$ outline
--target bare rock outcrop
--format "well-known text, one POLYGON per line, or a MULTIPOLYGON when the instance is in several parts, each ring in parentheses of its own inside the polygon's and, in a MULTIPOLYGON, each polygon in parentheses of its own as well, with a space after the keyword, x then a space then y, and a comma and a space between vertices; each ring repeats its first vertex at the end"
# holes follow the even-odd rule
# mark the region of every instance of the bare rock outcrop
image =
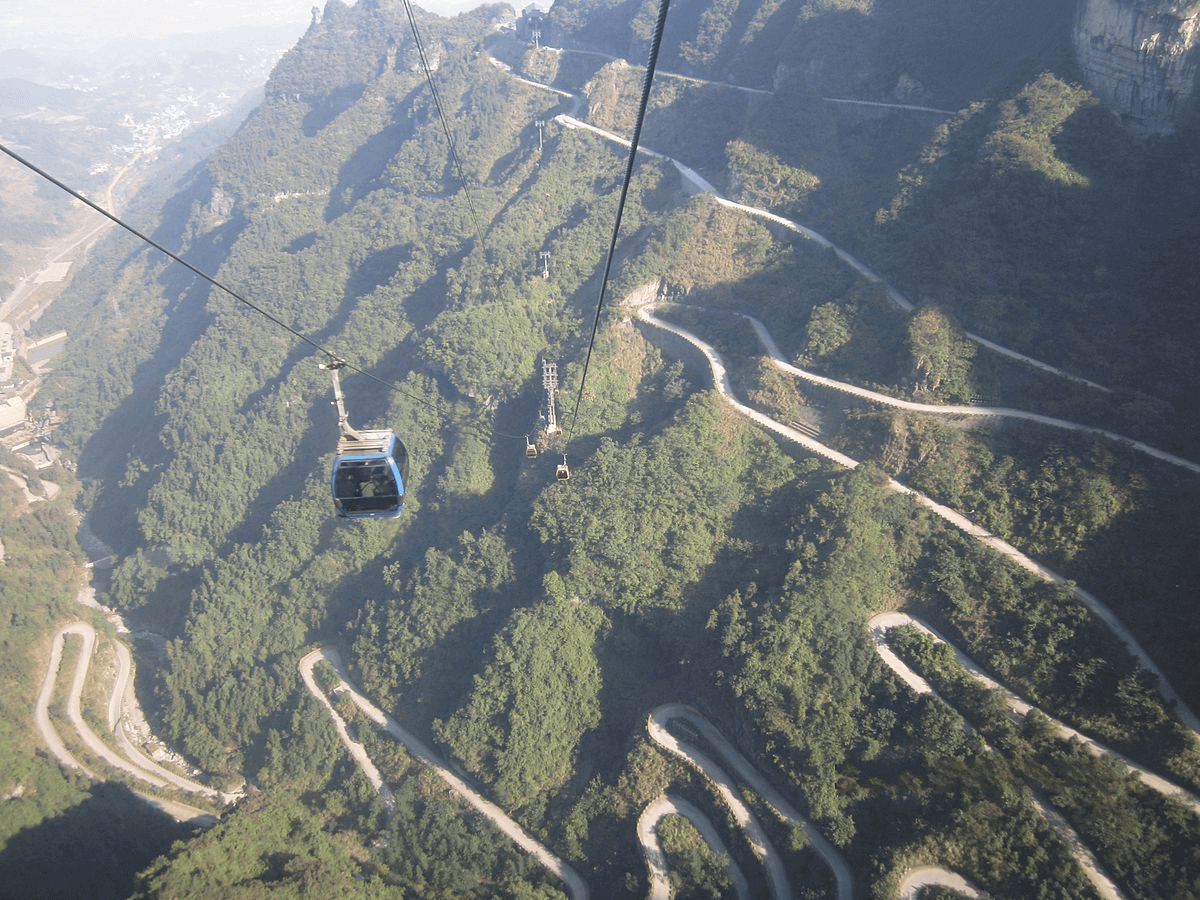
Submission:
POLYGON ((1075 51, 1089 87, 1132 128, 1147 134, 1172 132, 1176 117, 1190 99, 1194 91, 1200 55, 1200 0, 1081 0, 1074 35, 1075 51))

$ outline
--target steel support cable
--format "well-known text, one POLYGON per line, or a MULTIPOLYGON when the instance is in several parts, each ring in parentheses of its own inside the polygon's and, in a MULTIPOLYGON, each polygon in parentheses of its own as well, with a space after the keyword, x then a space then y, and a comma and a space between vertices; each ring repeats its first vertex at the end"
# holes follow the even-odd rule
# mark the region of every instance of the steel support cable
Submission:
POLYGON ((567 436, 568 444, 573 434, 585 387, 588 372, 605 300, 609 277, 615 254, 621 224, 641 135, 669 6, 669 0, 660 0, 658 17, 654 28, 638 111, 632 136, 614 223, 602 278, 584 366, 567 436))
POLYGON ((481 243, 483 232, 467 182, 464 169, 456 147, 432 73, 416 21, 410 0, 403 0, 411 31, 436 110, 449 145, 449 151, 466 199, 470 216, 475 227, 477 240, 481 243))
POLYGON ((292 328, 269 312, 223 284, 112 213, 6 146, 0 143, 0 151, 77 200, 83 203, 137 238, 261 315, 302 341, 333 359, 338 357, 305 335, 292 328))
POLYGON ((363 376, 391 391, 415 401, 434 411, 446 421, 464 426, 465 430, 484 436, 490 434, 513 439, 524 439, 524 437, 491 430, 486 433, 463 420, 452 416, 422 397, 345 360, 340 356, 303 333, 293 328, 259 305, 253 302, 123 220, 5 145, 0 142, 0 151, 21 165, 106 218, 138 239, 188 270, 203 280, 327 357, 331 362, 341 364, 345 369, 363 376))

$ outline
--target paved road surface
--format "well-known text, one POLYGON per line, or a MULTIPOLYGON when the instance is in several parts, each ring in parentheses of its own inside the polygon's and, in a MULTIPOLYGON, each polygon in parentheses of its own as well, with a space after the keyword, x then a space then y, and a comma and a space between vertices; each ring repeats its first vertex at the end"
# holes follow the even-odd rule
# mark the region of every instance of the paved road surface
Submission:
POLYGON ((363 696, 350 682, 336 649, 324 648, 310 652, 299 662, 300 674, 307 688, 326 708, 332 717, 345 746, 381 795, 391 797, 382 778, 362 746, 350 738, 344 722, 316 682, 313 672, 316 663, 323 660, 332 666, 341 680, 338 690, 344 691, 365 715, 403 744, 410 753, 437 773, 458 795, 482 814, 523 850, 533 856, 548 870, 566 884, 571 896, 577 900, 588 900, 588 888, 578 873, 532 837, 500 808, 484 798, 450 770, 424 743, 411 734, 363 696))
POLYGON ((933 867, 923 867, 909 872, 899 886, 896 900, 916 900, 920 892, 927 887, 939 886, 951 889, 972 898, 980 897, 978 890, 960 875, 941 868, 933 867))
POLYGON ((728 875, 740 900, 749 900, 749 885, 744 875, 732 858, 711 821, 704 813, 692 804, 681 798, 663 794, 645 807, 637 822, 637 835, 647 862, 650 878, 649 900, 671 900, 671 886, 664 854, 657 836, 658 825, 666 816, 677 815, 685 818, 694 825, 709 848, 714 852, 726 857, 728 875))
MULTIPOLYGON (((868 624, 876 648, 884 662, 908 685, 919 693, 934 694, 932 688, 889 650, 886 654, 879 651, 886 646, 887 633, 891 628, 907 624, 919 628, 940 642, 947 643, 964 669, 991 688, 1001 690, 1006 697, 1016 701, 1014 708, 1023 716, 1032 707, 1017 698, 983 673, 981 669, 955 647, 923 623, 903 613, 885 613, 873 617, 868 624), (923 689, 915 687, 919 681, 923 689)), ((1069 823, 1047 803, 1035 795, 1030 799, 1035 808, 1070 848, 1078 864, 1104 900, 1127 900, 1126 896, 1104 871, 1098 860, 1069 823)), ((1072 735, 1081 735, 1052 720, 1072 735)))
MULTIPOLYGON (((123 747, 129 758, 124 758, 109 747, 82 718, 81 696, 95 648, 96 636, 94 628, 88 623, 78 622, 59 628, 53 636, 47 668, 35 706, 35 723, 50 752, 63 766, 79 770, 93 780, 102 780, 99 775, 79 761, 66 747, 50 719, 49 708, 55 689, 67 636, 75 636, 81 638, 82 644, 65 704, 66 718, 88 751, 111 768, 125 772, 137 781, 159 789, 177 788, 214 799, 228 799, 215 790, 169 771, 144 756, 125 739, 123 747)), ((209 812, 158 798, 147 798, 182 821, 213 818, 209 812)), ((127 684, 128 672, 123 676, 127 684)))

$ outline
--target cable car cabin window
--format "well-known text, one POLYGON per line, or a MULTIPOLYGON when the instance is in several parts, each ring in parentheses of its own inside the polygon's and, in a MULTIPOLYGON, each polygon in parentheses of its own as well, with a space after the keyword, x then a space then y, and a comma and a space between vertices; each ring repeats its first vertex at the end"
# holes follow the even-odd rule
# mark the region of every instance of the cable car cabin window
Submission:
POLYGON ((340 455, 335 459, 331 480, 332 493, 337 515, 350 518, 387 518, 399 516, 403 510, 405 485, 408 472, 407 452, 402 442, 394 438, 390 446, 383 446, 371 452, 340 455))
POLYGON ((401 473, 402 482, 407 482, 408 474, 408 455, 406 447, 398 438, 394 438, 391 456, 397 471, 401 473))
POLYGON ((336 468, 333 488, 335 505, 340 515, 351 517, 362 516, 366 517, 399 515, 402 507, 402 499, 395 474, 388 460, 342 460, 336 468))

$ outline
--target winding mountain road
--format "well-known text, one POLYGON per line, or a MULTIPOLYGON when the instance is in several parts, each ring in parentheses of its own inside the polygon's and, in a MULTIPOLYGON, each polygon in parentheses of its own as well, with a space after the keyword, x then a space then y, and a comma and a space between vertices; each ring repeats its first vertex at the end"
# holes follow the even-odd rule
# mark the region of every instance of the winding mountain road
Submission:
MULTIPOLYGON (((887 296, 895 305, 907 312, 915 311, 915 305, 873 270, 815 230, 794 221, 762 209, 731 201, 721 196, 714 189, 713 196, 718 204, 782 226, 832 252, 845 264, 867 280, 884 288, 887 296)), ((1023 364, 1105 393, 1112 393, 1111 388, 1006 347, 969 331, 963 331, 964 337, 985 348, 1023 364)))
POLYGON ((726 857, 728 874, 735 891, 741 900, 749 900, 749 885, 742 871, 732 859, 710 819, 694 805, 679 797, 664 794, 645 807, 637 822, 637 834, 648 866, 651 885, 647 900, 671 900, 671 885, 665 857, 657 836, 657 829, 661 821, 671 815, 681 816, 693 824, 709 848, 714 852, 726 857))
MULTIPOLYGON (((812 452, 847 468, 857 468, 858 461, 798 430, 785 425, 742 403, 733 392, 723 361, 711 346, 685 328, 655 317, 652 302, 638 304, 638 315, 645 322, 682 338, 701 351, 709 363, 718 393, 737 410, 765 427, 812 452)), ((1184 702, 1161 670, 1128 629, 1107 606, 1092 594, 1072 583, 1072 593, 1124 643, 1142 667, 1154 675, 1161 695, 1196 740, 1200 741, 1200 719, 1184 702)), ((1007 542, 995 536, 960 513, 889 477, 888 484, 893 491, 910 496, 920 505, 1040 578, 1055 584, 1070 584, 1068 579, 1029 557, 1007 542)))
MULTIPOLYGON (((835 878, 839 900, 853 898, 853 878, 842 855, 697 711, 681 704, 668 704, 651 711, 646 728, 655 745, 687 762, 708 780, 736 819, 765 868, 772 895, 782 900, 792 894, 782 862, 734 781, 715 760, 672 735, 665 726, 674 719, 686 721, 783 823, 802 829, 835 878)), ((113 751, 82 718, 81 695, 97 639, 93 627, 81 622, 61 627, 52 638, 50 657, 35 708, 35 722, 50 751, 62 764, 98 778, 67 749, 48 714, 68 636, 80 637, 82 645, 65 705, 67 719, 88 751, 103 763, 157 789, 176 788, 226 802, 234 798, 171 772, 141 754, 121 729, 122 705, 131 691, 129 648, 117 643, 117 682, 108 704, 107 719, 125 758, 113 751)), ((323 659, 333 667, 341 680, 335 691, 344 692, 370 720, 381 727, 442 778, 455 792, 565 884, 574 900, 586 900, 590 892, 579 874, 532 837, 500 809, 471 788, 421 742, 364 697, 350 682, 336 650, 314 649, 300 661, 299 670, 305 686, 331 715, 343 744, 388 806, 393 802, 388 787, 361 744, 352 739, 341 716, 313 677, 314 666, 323 659)), ((800 378, 874 402, 918 412, 941 415, 1009 417, 1104 436, 1172 464, 1200 473, 1198 464, 1113 433, 1021 410, 916 404, 829 379, 797 368, 784 359, 762 322, 747 316, 776 367, 800 378)), ((719 393, 742 414, 811 452, 847 468, 857 467, 858 461, 741 403, 735 396, 720 356, 708 345, 685 330, 655 317, 651 305, 642 305, 638 315, 649 324, 677 334, 701 350, 707 358, 719 393)), ((663 795, 644 810, 637 827, 651 873, 651 898, 669 897, 669 882, 653 829, 664 816, 679 813, 694 823, 713 850, 725 852, 709 820, 688 802, 663 795)), ((884 286, 892 302, 910 312, 915 306, 873 271, 814 230, 764 210, 729 201, 696 172, 668 156, 642 147, 641 152, 671 162, 687 181, 722 205, 778 224, 829 249, 864 278, 884 286)), ((892 479, 891 489, 910 495, 933 512, 1047 580, 1061 583, 1065 580, 958 514, 892 479)), ((1200 733, 1200 721, 1180 700, 1159 670, 1120 622, 1095 598, 1076 587, 1076 594, 1128 644, 1141 663, 1158 678, 1160 688, 1193 733, 1200 733)), ((938 883, 975 896, 975 889, 953 873, 930 868, 909 872, 901 887, 901 898, 913 896, 923 887, 938 883)), ((884 636, 893 621, 878 616, 870 623, 881 658, 916 691, 931 693, 931 687, 890 652, 884 636)), ((982 346, 1048 372, 1106 392, 1108 388, 969 333, 968 337, 982 346)), ((1200 809, 1200 801, 1151 773, 1137 769, 1144 782, 1200 809)), ((556 118, 565 127, 586 129, 628 147, 628 140, 565 114, 556 118)), ((56 258, 97 237, 108 222, 73 234, 56 258)), ((887 106, 945 114, 951 111, 830 98, 832 102, 887 106)), ((731 863, 731 877, 741 898, 750 893, 743 874, 731 863)), ((0 309, 9 310, 21 303, 28 286, 21 286, 0 309)), ((190 818, 209 816, 204 811, 171 804, 190 818)), ((545 84, 519 79, 566 97, 574 96, 545 84)), ((1110 752, 1080 735, 1093 752, 1110 752)), ((1100 890, 1105 897, 1121 897, 1114 887, 1100 890)), ((1063 733, 1078 734, 1056 721, 1063 733)))
POLYGON ((907 873, 900 885, 897 894, 897 900, 917 900, 924 888, 937 886, 950 889, 971 898, 979 898, 979 891, 962 876, 939 867, 922 867, 907 873))
MULTIPOLYGON (((733 392, 724 363, 712 347, 688 331, 654 316, 652 303, 638 304, 638 315, 645 322, 680 336, 701 351, 708 361, 718 393, 737 410, 767 428, 825 458, 849 468, 856 468, 858 462, 804 433, 776 421, 739 401, 733 392)), ((1200 721, 1181 699, 1159 669, 1129 631, 1104 604, 1087 591, 1073 585, 1074 595, 1124 641, 1141 665, 1156 676, 1160 692, 1182 722, 1200 739, 1200 721)), ((957 512, 936 502, 893 479, 888 479, 891 489, 908 495, 934 513, 1046 580, 1062 585, 1067 580, 981 528, 957 512)), ((1035 807, 1070 846, 1083 871, 1105 900, 1124 900, 1124 896, 1067 822, 1048 805, 1035 799, 1035 807)), ((769 333, 759 320, 748 317, 764 345, 780 367, 830 387, 876 401, 903 404, 915 411, 945 413, 943 408, 912 404, 799 370, 783 361, 769 333)), ((902 664, 878 639, 876 648, 885 662, 919 693, 931 692, 930 685, 902 664)), ((1145 783, 1198 809, 1196 797, 1124 759, 1139 773, 1145 783)), ((1018 417, 1085 431, 1093 429, 1014 410, 1003 410, 1018 417)), ((950 886, 957 876, 934 869, 922 871, 922 877, 950 886)), ((1081 735, 1078 735, 1093 752, 1110 752, 1081 735)), ((1168 460, 1200 472, 1198 466, 1174 457, 1168 460)), ((1054 723, 1065 734, 1078 734, 1060 723, 1054 723)), ((988 414, 967 406, 975 415, 988 414)), ((1153 456, 1170 456, 1155 450, 1153 456)))
MULTIPOLYGON (((907 312, 915 311, 915 305, 871 268, 812 228, 766 210, 727 199, 709 182, 679 160, 639 144, 639 153, 670 162, 699 192, 711 195, 717 204, 778 225, 836 254, 837 258, 867 280, 884 288, 887 296, 895 305, 907 312)), ((985 348, 1023 364, 1105 393, 1112 393, 1111 388, 1006 347, 969 331, 963 331, 965 337, 985 348)), ((626 148, 631 147, 631 141, 613 132, 590 124, 573 115, 561 114, 555 117, 555 121, 566 128, 589 131, 626 148)), ((561 94, 565 93, 551 86, 520 79, 525 83, 561 94)), ((869 103, 865 101, 853 101, 869 105, 889 105, 869 103)), ((892 105, 901 108, 913 108, 902 105, 892 105)), ((833 100, 832 102, 853 102, 844 100, 833 100)), ((919 108, 931 112, 939 111, 919 108)))
POLYGON ((491 822, 505 835, 566 885, 573 900, 587 900, 589 894, 587 886, 577 872, 530 835, 500 808, 486 799, 463 781, 427 746, 372 703, 352 685, 336 650, 332 648, 320 648, 305 655, 298 665, 301 677, 309 692, 324 705, 334 722, 343 744, 388 805, 391 806, 391 793, 362 745, 351 738, 344 721, 315 679, 314 666, 324 660, 339 675, 340 683, 334 690, 344 692, 365 715, 403 745, 410 753, 444 780, 454 792, 491 822))
MULTIPOLYGON (((66 746, 51 720, 49 710, 61 666, 66 640, 69 636, 79 637, 82 642, 73 677, 65 701, 65 715, 72 728, 91 755, 111 768, 123 772, 137 781, 158 789, 177 789, 224 803, 232 802, 237 795, 225 794, 168 770, 147 757, 129 741, 120 725, 119 706, 130 686, 129 675, 131 663, 127 648, 117 654, 117 685, 108 707, 109 724, 125 756, 121 756, 99 737, 82 716, 81 697, 96 645, 96 630, 87 622, 77 622, 59 628, 53 636, 47 668, 35 705, 35 724, 52 755, 65 767, 79 770, 92 780, 101 780, 101 776, 80 761, 66 746)), ((214 818, 207 811, 143 795, 182 821, 214 818)))
MULTIPOLYGON (((688 762, 712 784, 763 863, 772 897, 786 898, 792 895, 785 870, 756 817, 743 800, 735 783, 715 761, 673 736, 665 726, 672 719, 685 719, 734 771, 740 781, 754 791, 782 822, 803 829, 808 839, 836 877, 838 900, 853 898, 853 877, 839 852, 796 811, 702 715, 680 703, 657 707, 648 717, 647 730, 654 744, 688 762)), ((314 664, 322 658, 332 664, 342 680, 337 690, 344 690, 368 717, 403 743, 412 753, 436 771, 457 793, 567 884, 574 898, 587 898, 587 887, 577 874, 529 836, 498 807, 481 797, 445 766, 428 748, 353 689, 334 650, 315 650, 301 661, 301 674, 309 690, 327 707, 347 748, 381 794, 388 797, 387 788, 364 749, 350 738, 344 723, 311 674, 314 664)), ((737 410, 763 426, 825 458, 851 469, 858 461, 739 402, 733 391, 723 361, 712 347, 683 328, 655 317, 651 302, 638 303, 638 316, 649 324, 679 336, 700 350, 708 361, 719 394, 737 410)), ((1129 632, 1104 605, 1087 592, 1075 586, 1074 593, 1123 640, 1145 668, 1156 676, 1163 696, 1194 735, 1200 736, 1200 722, 1129 632)), ((911 496, 923 506, 1043 578, 1060 584, 1064 579, 956 512, 890 478, 891 489, 911 496)), ((1123 900, 1123 896, 1065 820, 1042 802, 1034 804, 1072 848, 1076 858, 1105 900, 1123 900)), ((938 883, 970 894, 975 889, 953 873, 927 867, 909 874, 901 886, 902 897, 912 896, 922 887, 938 883)), ((661 850, 648 834, 651 825, 638 825, 651 876, 651 897, 662 897, 665 869, 661 850)), ((933 690, 877 639, 877 652, 915 690, 926 694, 933 690)), ((1194 806, 1197 801, 1178 788, 1139 768, 1145 783, 1163 782, 1170 794, 1194 806)), ((775 347, 764 325, 751 319, 765 347, 775 347)), ((822 378, 821 383, 856 394, 863 389, 822 378)), ((655 821, 664 807, 656 804, 657 809, 643 813, 642 821, 655 821)), ((872 630, 883 628, 886 619, 873 620, 872 630)), ((943 413, 944 407, 916 410, 943 413)))
MULTIPOLYGON (((1100 436, 1169 463, 1200 474, 1200 464, 1110 431, 1035 413, 1010 408, 925 404, 902 400, 812 373, 791 364, 783 355, 761 322, 754 317, 744 316, 752 325, 774 364, 779 368, 805 380, 891 407, 939 415, 1013 418, 1100 436)), ((711 195, 718 204, 782 226, 832 252, 844 263, 865 279, 884 287, 890 300, 903 310, 911 312, 916 306, 868 266, 815 230, 770 211, 729 200, 721 195, 715 186, 680 161, 640 144, 639 151, 649 157, 667 160, 699 191, 711 195)), ((1037 369, 1106 393, 1112 393, 1110 388, 996 343, 977 334, 964 332, 967 338, 992 351, 1037 369)), ((559 114, 554 120, 566 128, 587 130, 628 149, 631 141, 611 131, 590 124, 573 115, 559 114)), ((574 95, 549 85, 516 76, 505 64, 492 60, 523 83, 578 100, 574 95)), ((833 102, 888 106, 949 114, 949 111, 910 106, 828 98, 833 102)))
MULTIPOLYGON (((741 826, 766 869, 774 897, 786 898, 792 895, 781 861, 732 780, 715 761, 671 735, 665 724, 678 717, 698 731, 736 773, 786 824, 800 827, 836 876, 839 900, 850 900, 853 880, 839 853, 800 815, 702 715, 687 706, 672 704, 655 708, 647 722, 647 732, 657 745, 686 761, 710 781, 741 826)), ((89 751, 108 765, 156 788, 174 787, 228 802, 236 796, 222 794, 161 767, 135 749, 120 728, 122 703, 131 689, 129 652, 125 645, 117 643, 117 674, 107 711, 108 721, 129 761, 112 751, 82 718, 81 695, 95 650, 96 634, 92 625, 79 621, 58 629, 52 640, 50 657, 35 708, 36 724, 52 754, 66 767, 77 769, 94 780, 100 777, 77 759, 65 746, 48 716, 67 637, 76 635, 82 641, 66 703, 66 717, 89 751)), ((567 885, 573 899, 586 900, 589 891, 578 874, 525 832, 501 810, 465 784, 421 742, 367 700, 349 682, 336 650, 314 650, 301 660, 299 670, 307 689, 322 703, 333 720, 344 745, 389 808, 392 803, 391 792, 361 744, 351 739, 344 721, 316 682, 312 670, 321 659, 332 665, 342 679, 335 691, 344 691, 364 713, 446 781, 452 789, 567 885)), ((685 800, 663 797, 647 808, 639 819, 638 831, 651 873, 651 898, 669 897, 669 881, 653 829, 663 816, 679 813, 693 822, 714 852, 727 853, 708 818, 685 800)), ((206 811, 139 792, 143 798, 182 821, 216 822, 206 811)), ((731 861, 729 874, 739 897, 746 898, 750 891, 740 870, 731 861)))
POLYGON ((35 723, 52 755, 65 767, 80 771, 95 781, 96 775, 71 754, 50 722, 49 709, 61 663, 66 634, 78 634, 83 640, 83 646, 77 666, 76 677, 71 690, 75 694, 75 683, 83 690, 79 672, 81 668, 85 675, 94 642, 94 630, 89 641, 88 635, 71 625, 57 631, 52 639, 49 661, 35 706, 35 723))
MULTIPOLYGON (((758 773, 715 727, 695 711, 678 703, 655 708, 647 720, 647 730, 653 743, 690 764, 710 782, 744 832, 765 870, 772 897, 785 898, 792 894, 782 862, 753 813, 741 797, 736 784, 715 761, 671 735, 665 724, 672 719, 685 719, 734 771, 738 779, 756 793, 781 821, 801 829, 835 876, 839 900, 851 900, 854 880, 841 855, 758 773)), ((519 826, 454 775, 433 753, 352 688, 334 652, 315 650, 304 658, 300 668, 308 689, 320 698, 339 726, 341 739, 382 794, 387 788, 363 749, 350 739, 338 714, 312 677, 312 667, 320 657, 329 660, 343 680, 338 689, 347 691, 358 707, 436 771, 457 792, 571 887, 573 897, 587 897, 587 886, 553 854, 527 836, 519 826)), ((649 324, 679 336, 700 350, 708 361, 718 391, 725 400, 754 421, 821 456, 849 468, 857 468, 858 461, 741 403, 734 394, 723 361, 712 347, 683 328, 655 317, 652 302, 637 303, 639 317, 649 324)), ((891 478, 890 489, 912 496, 918 503, 1041 577, 1060 584, 1066 580, 960 515, 891 478)), ((1142 665, 1157 677, 1162 694, 1194 736, 1200 730, 1195 714, 1180 700, 1160 670, 1116 617, 1092 595, 1075 586, 1075 594, 1126 643, 1142 665)), ((1045 804, 1035 800, 1035 805, 1072 848, 1083 869, 1106 900, 1122 900, 1123 896, 1067 823, 1045 804)), ((662 891, 663 866, 661 852, 640 828, 653 891, 662 891)), ((956 875, 933 869, 922 870, 908 889, 915 891, 919 885, 935 883, 957 886, 956 875)), ((903 678, 913 689, 927 694, 932 688, 911 670, 903 678)), ((879 653, 895 672, 907 667, 877 642, 879 653)), ((767 347, 774 346, 764 326, 757 322, 756 331, 767 347)), ((1171 794, 1192 804, 1178 787, 1171 785, 1171 794)), ((1147 772, 1143 776, 1149 785, 1156 776, 1147 772)), ((840 382, 827 385, 841 389, 840 382)))
MULTIPOLYGON (((868 626, 876 651, 887 666, 916 693, 933 693, 932 687, 887 647, 887 634, 894 628, 908 626, 916 628, 937 642, 948 646, 954 654, 957 663, 971 678, 1002 697, 1017 720, 1023 720, 1035 707, 992 678, 983 668, 930 626, 909 614, 901 612, 887 612, 875 616, 869 621, 868 626)), ((1178 785, 1160 776, 1040 710, 1059 737, 1078 742, 1094 755, 1107 757, 1119 761, 1129 771, 1137 775, 1142 783, 1163 796, 1181 802, 1200 815, 1200 798, 1178 785)))
MULTIPOLYGON (((853 880, 846 862, 834 846, 818 833, 712 724, 697 711, 682 704, 666 704, 653 710, 647 719, 647 732, 654 744, 685 761, 709 781, 744 832, 754 852, 764 865, 773 898, 785 900, 793 895, 781 858, 742 796, 737 784, 714 759, 674 737, 665 726, 674 719, 686 721, 714 750, 742 783, 748 786, 786 825, 802 828, 811 845, 830 868, 836 880, 838 900, 852 900, 853 880)), ((326 708, 345 748, 390 808, 392 793, 362 744, 351 737, 347 725, 324 690, 317 684, 314 669, 318 662, 328 662, 340 679, 332 692, 345 694, 366 717, 401 743, 415 757, 445 781, 452 790, 564 883, 575 900, 587 900, 589 887, 573 869, 536 840, 502 810, 465 783, 431 749, 367 699, 351 683, 336 649, 319 647, 302 657, 298 668, 305 687, 326 708)), ((662 852, 654 833, 656 825, 665 815, 680 814, 692 821, 711 848, 718 852, 726 852, 709 820, 690 803, 663 795, 647 807, 639 817, 638 834, 649 867, 652 899, 669 896, 669 881, 662 852)), ((730 875, 740 898, 750 893, 744 875, 731 862, 730 875)))
MULTIPOLYGON (((911 625, 950 647, 959 663, 972 676, 990 689, 1000 691, 1013 712, 1022 718, 1033 708, 993 680, 957 648, 920 621, 904 613, 885 613, 873 617, 868 624, 876 649, 884 663, 917 693, 938 696, 931 687, 888 649, 885 653, 888 632, 895 627, 911 625)), ((1098 860, 1067 821, 1035 792, 1029 801, 1067 845, 1092 885, 1104 900, 1127 900, 1126 896, 1104 870, 1098 860)), ((1126 759, 1051 718, 1053 725, 1061 735, 1083 740, 1090 750, 1098 755, 1108 755, 1121 761, 1132 770, 1154 779, 1152 787, 1178 799, 1184 798, 1194 808, 1198 808, 1196 799, 1181 789, 1135 765, 1126 759)))
POLYGON ((1002 407, 930 404, 904 400, 807 371, 787 361, 763 323, 753 316, 738 314, 750 323, 773 365, 780 370, 806 381, 879 404, 903 410, 934 415, 988 418, 1007 418, 1036 423, 1056 428, 1099 436, 1200 475, 1200 464, 1110 431, 1028 411, 1002 407))
POLYGON ((653 743, 692 766, 712 784, 746 835, 757 856, 762 860, 774 898, 791 897, 791 890, 782 863, 757 819, 742 799, 736 784, 717 763, 701 751, 678 739, 667 730, 666 723, 677 719, 687 722, 713 749, 733 771, 739 780, 758 796, 784 824, 802 829, 807 839, 834 875, 839 900, 851 900, 854 894, 852 874, 841 853, 813 827, 704 716, 691 707, 676 703, 656 707, 647 718, 647 731, 653 743))

